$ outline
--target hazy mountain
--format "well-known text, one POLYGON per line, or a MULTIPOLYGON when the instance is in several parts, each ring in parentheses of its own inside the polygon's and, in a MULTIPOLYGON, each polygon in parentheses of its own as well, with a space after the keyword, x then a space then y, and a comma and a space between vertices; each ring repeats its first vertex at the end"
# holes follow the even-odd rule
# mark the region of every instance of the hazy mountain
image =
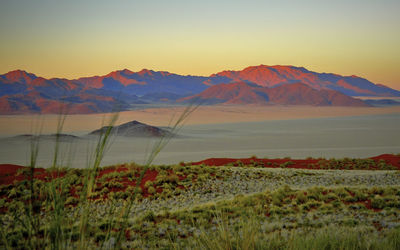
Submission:
POLYGON ((290 83, 301 82, 315 89, 330 89, 339 91, 344 94, 352 96, 400 96, 400 91, 395 90, 380 84, 375 84, 363 78, 355 76, 345 76, 329 73, 318 73, 310 71, 302 67, 286 66, 271 66, 261 65, 248 67, 240 71, 224 71, 210 76, 213 77, 225 77, 230 79, 233 81, 242 81, 251 82, 264 87, 272 87, 290 83))
MULTIPOLYGON (((313 94, 324 95, 337 92, 328 92, 324 90, 333 90, 349 96, 400 96, 400 91, 395 90, 379 84, 375 84, 365 79, 354 76, 344 76, 328 73, 316 73, 300 67, 288 66, 269 66, 261 65, 246 68, 240 71, 224 71, 207 77, 201 76, 180 75, 162 71, 142 70, 136 73, 126 69, 112 72, 103 76, 86 77, 72 80, 57 78, 46 79, 21 70, 12 71, 0 76, 0 114, 37 113, 59 113, 61 103, 68 103, 69 113, 85 113, 108 112, 115 110, 124 110, 129 109, 131 105, 151 103, 173 103, 182 97, 196 95, 215 85, 240 81, 253 84, 258 86, 271 88, 299 82, 315 90, 313 94)), ((246 101, 243 103, 265 103, 258 96, 255 100, 246 101)), ((300 96, 295 97, 296 93, 291 93, 294 99, 302 98, 300 96)), ((311 103, 315 103, 318 98, 314 97, 311 103)), ((290 104, 291 100, 285 100, 289 102, 284 104, 290 104)))
POLYGON ((162 71, 155 71, 144 69, 138 72, 134 72, 124 69, 125 70, 115 71, 104 76, 100 76, 81 78, 77 80, 84 83, 86 87, 114 91, 122 91, 127 94, 142 95, 153 93, 170 93, 180 95, 186 95, 199 93, 207 88, 211 85, 229 80, 224 77, 215 77, 212 79, 202 76, 185 76, 162 71))
POLYGON ((164 92, 159 92, 155 93, 151 93, 141 96, 142 97, 138 98, 144 102, 157 103, 175 103, 176 101, 177 100, 181 98, 186 97, 186 95, 180 95, 172 93, 164 92))

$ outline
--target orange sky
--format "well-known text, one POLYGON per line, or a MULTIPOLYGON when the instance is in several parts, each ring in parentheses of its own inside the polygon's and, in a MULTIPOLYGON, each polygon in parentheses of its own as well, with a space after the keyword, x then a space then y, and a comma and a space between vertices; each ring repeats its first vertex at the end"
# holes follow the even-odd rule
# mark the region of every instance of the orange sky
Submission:
POLYGON ((73 78, 106 74, 114 70, 127 68, 135 72, 143 68, 168 71, 180 74, 207 75, 228 69, 239 70, 252 65, 287 65, 302 66, 312 71, 336 73, 343 75, 357 75, 400 90, 400 76, 399 72, 400 58, 400 34, 398 26, 400 22, 400 1, 374 1, 370 0, 334 1, 317 0, 299 1, 225 1, 160 1, 108 1, 104 0, 70 1, 22 0, 16 1, 6 0, 1 2, 0 15, 0 74, 16 69, 23 69, 41 76, 73 78))

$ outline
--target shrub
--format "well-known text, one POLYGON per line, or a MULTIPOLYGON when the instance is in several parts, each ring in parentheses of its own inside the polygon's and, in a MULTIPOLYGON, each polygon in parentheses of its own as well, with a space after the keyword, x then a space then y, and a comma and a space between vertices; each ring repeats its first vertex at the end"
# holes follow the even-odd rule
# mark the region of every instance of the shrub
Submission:
POLYGON ((95 236, 95 241, 97 242, 101 242, 105 240, 106 236, 106 234, 102 232, 98 232, 95 236))
POLYGON ((156 217, 153 211, 150 210, 146 212, 143 217, 143 220, 148 221, 154 221, 156 217))
POLYGON ((307 203, 300 205, 300 211, 304 212, 309 211, 311 207, 309 207, 311 206, 307 203))
POLYGON ((296 194, 296 200, 297 204, 303 204, 307 201, 307 197, 304 193, 304 191, 298 191, 296 194))
POLYGON ((323 201, 327 202, 330 201, 334 201, 338 200, 338 196, 334 193, 332 192, 330 192, 324 196, 323 197, 323 201))
POLYGON ((100 195, 104 195, 109 193, 109 189, 106 187, 104 187, 99 193, 100 195))
POLYGON ((6 205, 6 200, 7 199, 4 198, 0 199, 0 208, 3 207, 7 206, 6 205))
POLYGON ((344 198, 344 201, 347 202, 354 202, 358 201, 357 197, 353 196, 348 196, 344 198))
POLYGON ((280 164, 281 169, 282 168, 286 168, 290 166, 295 164, 295 163, 291 161, 287 161, 287 162, 280 164))
POLYGON ((284 194, 279 192, 276 192, 272 194, 272 203, 276 206, 281 206, 283 205, 283 201, 285 196, 284 194))
POLYGON ((314 208, 318 208, 323 204, 319 201, 311 200, 306 203, 306 204, 310 209, 314 208))
POLYGON ((381 196, 377 195, 375 195, 373 199, 371 201, 371 206, 376 209, 381 209, 385 206, 385 202, 383 198, 381 196))
POLYGON ((320 208, 323 212, 332 213, 334 209, 334 208, 333 204, 322 204, 320 208))
POLYGON ((111 188, 123 188, 124 186, 123 184, 118 181, 114 180, 112 180, 108 182, 105 185, 106 187, 111 188))
POLYGON ((343 225, 351 227, 353 227, 357 225, 358 225, 358 221, 352 218, 348 218, 343 221, 343 225))
POLYGON ((151 194, 152 194, 156 193, 156 189, 152 186, 151 185, 148 189, 148 193, 151 194))
POLYGON ((119 192, 114 192, 110 193, 112 198, 115 199, 125 199, 129 197, 130 195, 129 193, 122 191, 117 191, 119 192))
POLYGON ((141 187, 129 186, 125 191, 129 194, 134 194, 134 193, 138 194, 142 194, 143 192, 142 188, 141 187))
POLYGON ((145 188, 149 188, 149 187, 154 185, 155 184, 151 181, 146 181, 144 185, 145 188))
POLYGON ((382 187, 373 187, 371 190, 370 188, 370 192, 373 194, 377 195, 381 195, 384 193, 385 189, 382 187))
POLYGON ((65 202, 66 205, 74 205, 78 204, 79 201, 78 198, 71 196, 67 198, 65 202))
POLYGON ((338 188, 334 190, 334 193, 339 197, 343 199, 344 198, 350 195, 349 194, 343 187, 340 188, 338 188))
POLYGON ((18 191, 16 187, 15 187, 11 189, 8 194, 8 198, 17 198, 15 197, 19 196, 18 191))
POLYGON ((166 177, 166 180, 167 182, 177 184, 175 183, 179 182, 179 177, 175 174, 170 174, 170 175, 166 177))
POLYGON ((385 202, 386 207, 389 207, 400 208, 400 202, 399 198, 393 195, 391 195, 383 198, 385 202))
POLYGON ((92 192, 89 196, 89 198, 94 199, 98 197, 100 193, 98 192, 92 192))
POLYGON ((354 196, 356 199, 356 201, 363 201, 367 199, 368 197, 366 190, 357 190, 355 191, 354 192, 354 196))
POLYGON ((322 192, 325 190, 321 187, 313 187, 307 190, 308 194, 308 199, 313 199, 319 201, 323 200, 323 196, 322 192))

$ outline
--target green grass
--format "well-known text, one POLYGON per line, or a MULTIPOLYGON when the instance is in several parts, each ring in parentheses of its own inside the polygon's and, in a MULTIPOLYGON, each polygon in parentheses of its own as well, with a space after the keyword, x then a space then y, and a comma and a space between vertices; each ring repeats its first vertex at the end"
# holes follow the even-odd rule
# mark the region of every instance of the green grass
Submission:
MULTIPOLYGON (((104 246, 114 241, 121 235, 119 247, 147 246, 151 248, 182 248, 186 247, 208 249, 317 249, 326 245, 326 249, 366 249, 384 249, 397 244, 398 228, 382 228, 376 225, 375 219, 399 222, 400 208, 400 190, 399 186, 377 187, 338 187, 334 188, 314 187, 303 189, 295 189, 288 186, 283 186, 276 190, 247 195, 239 195, 233 198, 204 204, 179 210, 162 209, 157 211, 150 210, 138 216, 130 217, 124 222, 123 214, 135 191, 133 185, 130 192, 122 191, 112 192, 113 199, 88 200, 90 211, 85 230, 85 243, 82 242, 80 223, 84 212, 80 199, 68 196, 68 193, 59 193, 63 198, 66 208, 54 208, 54 202, 42 207, 36 238, 30 241, 25 238, 30 232, 23 226, 24 218, 24 202, 29 201, 29 196, 23 196, 28 183, 24 181, 17 185, 1 186, 1 193, 14 198, 13 202, 2 202, 3 206, 8 207, 8 211, 2 218, 22 219, 16 223, 7 223, 1 232, 4 247, 25 248, 36 246, 55 248, 83 247, 87 248, 104 246), (341 215, 340 219, 334 219, 337 214, 341 215), (354 239, 360 239, 355 243, 354 239)), ((217 182, 216 173, 225 174, 224 168, 179 166, 152 166, 151 169, 162 171, 197 175, 212 172, 217 182)), ((85 175, 86 170, 67 170, 65 177, 67 183, 81 183, 76 177, 85 175)), ((46 196, 49 187, 45 182, 35 180, 32 184, 46 196)), ((159 184, 178 185, 175 175, 168 179, 165 174, 159 184)), ((106 175, 116 180, 129 175, 132 171, 106 175)), ((203 189, 208 181, 198 181, 198 186, 191 186, 189 190, 198 188, 203 189)), ((165 196, 160 193, 156 199, 171 199, 171 196, 165 196)), ((154 188, 156 182, 147 184, 148 188, 154 188)), ((41 204, 48 204, 45 198, 41 204)), ((135 204, 140 205, 140 201, 136 199, 135 204)), ((172 197, 180 197, 179 192, 172 197)))

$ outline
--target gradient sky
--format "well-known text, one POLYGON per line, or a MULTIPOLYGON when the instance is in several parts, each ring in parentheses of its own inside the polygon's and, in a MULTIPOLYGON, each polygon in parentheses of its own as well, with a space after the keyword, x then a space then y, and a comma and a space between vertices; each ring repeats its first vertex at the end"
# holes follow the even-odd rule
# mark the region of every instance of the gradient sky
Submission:
POLYGON ((303 66, 312 71, 362 76, 374 82, 400 89, 400 0, 362 0, 358 1, 350 0, 260 1, 208 0, 196 1, 188 0, 174 1, 150 0, 146 1, 108 0, 75 1, 39 0, 0 0, 0 74, 16 69, 23 69, 41 76, 70 78, 106 74, 114 70, 127 68, 135 72, 143 68, 168 71, 181 74, 206 75, 228 69, 239 70, 250 65, 288 65, 303 66))

